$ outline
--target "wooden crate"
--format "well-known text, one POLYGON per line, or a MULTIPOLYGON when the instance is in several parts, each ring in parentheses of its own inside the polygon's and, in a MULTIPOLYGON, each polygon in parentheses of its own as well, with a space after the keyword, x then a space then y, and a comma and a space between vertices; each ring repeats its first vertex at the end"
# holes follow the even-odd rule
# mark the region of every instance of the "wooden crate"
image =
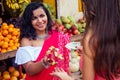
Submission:
POLYGON ((10 58, 15 57, 16 53, 17 50, 13 50, 13 51, 6 52, 4 53, 0 53, 0 60, 2 60, 10 58))

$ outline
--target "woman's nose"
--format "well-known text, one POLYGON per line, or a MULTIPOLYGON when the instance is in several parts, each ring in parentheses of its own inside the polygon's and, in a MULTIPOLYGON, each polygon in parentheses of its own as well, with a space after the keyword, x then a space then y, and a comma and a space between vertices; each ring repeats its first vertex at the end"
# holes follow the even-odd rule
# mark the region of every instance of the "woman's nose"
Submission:
POLYGON ((42 19, 40 18, 37 19, 39 20, 37 21, 42 22, 42 19))

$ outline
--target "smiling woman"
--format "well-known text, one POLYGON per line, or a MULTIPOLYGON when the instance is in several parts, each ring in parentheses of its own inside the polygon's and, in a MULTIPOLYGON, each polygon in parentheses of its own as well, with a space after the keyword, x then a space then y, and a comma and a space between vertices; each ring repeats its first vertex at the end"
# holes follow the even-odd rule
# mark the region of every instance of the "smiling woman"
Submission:
MULTIPOLYGON (((26 72, 26 76, 25 80, 59 80, 57 77, 53 76, 50 75, 50 74, 54 69, 56 67, 61 67, 67 72, 69 72, 69 49, 68 51, 65 47, 66 44, 70 42, 70 39, 67 34, 65 35, 60 32, 52 30, 52 20, 48 10, 47 9, 43 4, 44 3, 36 2, 32 2, 26 7, 22 17, 22 25, 20 28, 21 33, 20 36, 20 40, 21 44, 16 54, 15 63, 19 64, 17 65, 22 65, 26 72), (59 49, 60 53, 60 55, 63 55, 64 60, 59 60, 58 63, 60 64, 50 65, 53 63, 49 62, 47 55, 46 57, 46 51, 48 51, 49 47, 52 47, 50 46, 54 46, 54 47, 59 49), (24 55, 24 59, 23 57, 24 55)), ((52 60, 52 57, 48 57, 51 58, 52 60)))

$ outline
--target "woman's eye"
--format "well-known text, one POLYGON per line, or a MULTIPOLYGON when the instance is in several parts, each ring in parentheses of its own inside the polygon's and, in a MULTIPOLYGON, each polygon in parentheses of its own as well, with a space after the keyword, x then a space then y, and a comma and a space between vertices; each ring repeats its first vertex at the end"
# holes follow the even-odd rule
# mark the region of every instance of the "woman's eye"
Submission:
POLYGON ((32 17, 32 21, 33 20, 37 19, 37 17, 32 17))
POLYGON ((42 14, 38 17, 42 17, 41 18, 45 16, 46 15, 42 14))

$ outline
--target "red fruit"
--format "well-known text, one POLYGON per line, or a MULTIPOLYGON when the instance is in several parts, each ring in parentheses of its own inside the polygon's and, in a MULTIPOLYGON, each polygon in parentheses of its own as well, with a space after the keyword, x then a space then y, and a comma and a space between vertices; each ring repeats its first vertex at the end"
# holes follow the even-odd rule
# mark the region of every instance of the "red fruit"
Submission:
POLYGON ((64 27, 62 31, 65 33, 67 32, 67 29, 65 28, 64 27))
POLYGON ((61 31, 65 28, 63 27, 65 26, 61 25, 57 28, 61 31))
POLYGON ((68 29, 67 31, 68 33, 72 33, 72 29, 68 29))
POLYGON ((73 26, 72 24, 72 29, 75 30, 79 28, 74 24, 73 26))
POLYGON ((74 35, 79 34, 79 32, 76 28, 73 32, 74 35))

